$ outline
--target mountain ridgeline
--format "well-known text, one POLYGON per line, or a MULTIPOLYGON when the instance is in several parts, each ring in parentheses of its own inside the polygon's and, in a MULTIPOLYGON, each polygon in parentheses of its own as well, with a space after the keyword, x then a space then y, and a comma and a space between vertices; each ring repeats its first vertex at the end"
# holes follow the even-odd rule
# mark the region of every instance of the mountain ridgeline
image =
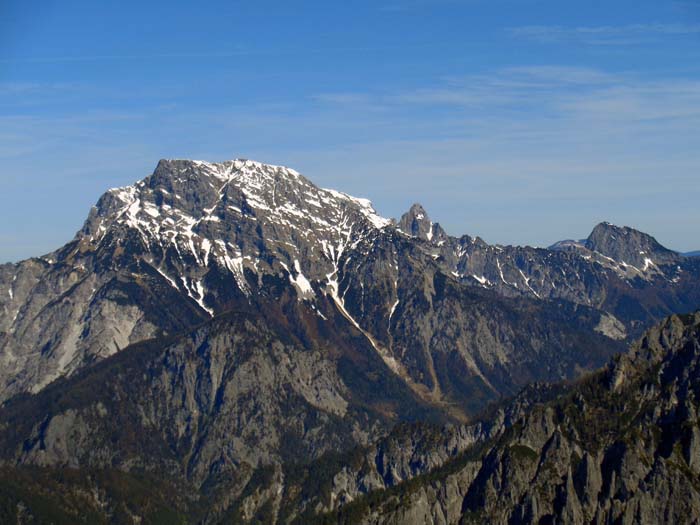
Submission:
MULTIPOLYGON (((605 448, 583 450, 579 433, 598 428, 567 417, 571 393, 595 383, 595 396, 579 406, 584 421, 590 405, 599 413, 618 403, 620 388, 605 389, 604 374, 644 375, 649 362, 626 356, 575 387, 543 385, 574 380, 602 366, 662 318, 700 307, 700 261, 663 248, 653 237, 629 228, 600 223, 585 241, 563 241, 547 249, 490 245, 476 236, 451 237, 416 203, 398 222, 379 217, 369 201, 318 187, 292 169, 243 160, 220 163, 163 159, 151 175, 133 185, 104 193, 71 243, 46 256, 0 266, 0 455, 7 482, 0 482, 0 521, 28 519, 93 523, 102 521, 301 522, 332 520, 404 523, 411 519, 450 523, 471 519, 535 523, 542 519, 613 520, 629 511, 631 495, 621 508, 608 480, 589 502, 576 476, 607 478, 605 448), (544 448, 583 458, 567 472, 560 464, 545 476, 520 469, 520 460, 544 461, 544 448), (515 468, 521 477, 506 493, 490 467, 501 472, 515 468), (448 500, 439 499, 456 473, 464 474, 448 500), (541 499, 527 500, 528 484, 540 481, 541 499), (561 481, 561 471, 571 478, 578 500, 561 481)), ((695 476, 692 455, 651 451, 654 440, 646 442, 643 461, 661 457, 665 468, 684 457, 688 476, 695 476)), ((690 342, 695 317, 665 321, 679 333, 690 342)), ((670 334, 656 351, 655 367, 678 349, 670 334)), ((639 383, 621 380, 632 397, 639 383)), ((665 377, 654 395, 667 395, 665 377)), ((644 419, 657 426, 656 411, 644 419)), ((603 429, 621 437, 624 428, 603 429)))

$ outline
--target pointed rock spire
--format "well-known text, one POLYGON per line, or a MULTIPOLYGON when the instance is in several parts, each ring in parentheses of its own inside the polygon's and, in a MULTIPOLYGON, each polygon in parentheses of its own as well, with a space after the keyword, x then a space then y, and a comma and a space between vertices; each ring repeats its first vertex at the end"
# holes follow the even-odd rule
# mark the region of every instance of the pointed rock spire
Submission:
POLYGON ((398 228, 406 234, 426 240, 431 240, 433 233, 433 225, 427 213, 419 203, 415 203, 411 207, 401 218, 398 228))
POLYGON ((425 210, 419 203, 415 203, 411 207, 401 218, 398 225, 399 230, 407 234, 427 241, 436 242, 446 237, 447 235, 438 223, 433 223, 425 210))

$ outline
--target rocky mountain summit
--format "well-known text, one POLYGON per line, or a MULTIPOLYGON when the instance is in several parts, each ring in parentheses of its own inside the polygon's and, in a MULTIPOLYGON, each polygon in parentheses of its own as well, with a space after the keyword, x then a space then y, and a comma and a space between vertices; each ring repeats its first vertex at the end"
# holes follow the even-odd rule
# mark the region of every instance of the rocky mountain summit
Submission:
POLYGON ((663 247, 653 237, 628 227, 619 227, 606 222, 596 226, 585 242, 585 248, 597 252, 614 260, 619 261, 644 271, 648 271, 652 266, 678 264, 683 258, 677 253, 663 247))
POLYGON ((278 521, 316 518, 379 489, 384 490, 447 464, 460 452, 497 437, 551 388, 534 389, 493 418, 474 419, 484 408, 516 394, 529 384, 573 380, 599 367, 662 317, 700 306, 700 259, 683 257, 638 231, 601 223, 585 242, 560 243, 552 249, 490 245, 478 237, 451 237, 416 203, 398 222, 380 217, 369 201, 317 186, 292 169, 243 160, 219 163, 163 159, 151 175, 132 185, 104 193, 71 243, 46 256, 0 266, 0 454, 6 474, 26 481, 0 490, 37 502, 34 478, 58 495, 64 490, 108 521, 164 512, 210 522, 235 518, 247 522, 272 510, 278 521), (80 473, 63 485, 59 477, 68 471, 80 473), (333 470, 333 485, 317 486, 333 470))

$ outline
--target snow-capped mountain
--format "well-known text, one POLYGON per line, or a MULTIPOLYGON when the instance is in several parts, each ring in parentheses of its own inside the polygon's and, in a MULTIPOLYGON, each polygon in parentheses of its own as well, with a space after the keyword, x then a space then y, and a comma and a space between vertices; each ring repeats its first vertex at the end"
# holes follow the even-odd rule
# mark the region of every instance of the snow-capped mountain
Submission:
MULTIPOLYGON (((587 318, 580 324, 613 340, 625 339, 661 316, 699 304, 698 263, 663 248, 652 238, 634 230, 601 223, 587 240, 550 249, 490 245, 477 237, 452 238, 416 204, 397 222, 380 217, 369 201, 317 187, 294 170, 240 159, 221 163, 181 160, 162 160, 151 175, 131 186, 110 190, 101 197, 73 242, 46 256, 0 267, 0 399, 27 390, 36 392, 51 382, 141 340, 179 333, 227 311, 259 308, 262 301, 293 297, 298 311, 310 312, 319 324, 347 323, 364 337, 389 369, 425 399, 444 400, 452 396, 463 397, 453 379, 440 376, 456 358, 467 375, 475 377, 490 397, 540 375, 564 378, 589 359, 569 356, 543 370, 539 365, 540 353, 528 330, 527 344, 515 335, 523 328, 506 314, 508 298, 536 303, 537 315, 552 322, 562 316, 552 312, 580 305, 588 308, 570 314, 587 318), (444 296, 461 303, 468 297, 483 310, 455 317, 456 307, 443 304, 444 296), (503 313, 486 312, 494 304, 503 313), (485 319, 480 327, 474 318, 485 319)), ((543 330, 558 330, 542 321, 543 330)))
POLYGON ((250 296, 255 285, 247 282, 246 270, 258 279, 267 274, 286 273, 302 298, 311 298, 315 293, 309 280, 332 286, 337 263, 347 248, 354 248, 366 238, 375 234, 391 223, 376 214, 369 201, 355 198, 333 190, 320 189, 292 169, 241 160, 218 164, 196 161, 161 161, 152 176, 132 186, 110 190, 92 211, 81 233, 81 242, 95 249, 116 246, 134 231, 139 236, 134 247, 176 289, 186 294, 211 315, 220 304, 215 297, 209 297, 205 279, 211 268, 230 273, 240 292, 250 296))

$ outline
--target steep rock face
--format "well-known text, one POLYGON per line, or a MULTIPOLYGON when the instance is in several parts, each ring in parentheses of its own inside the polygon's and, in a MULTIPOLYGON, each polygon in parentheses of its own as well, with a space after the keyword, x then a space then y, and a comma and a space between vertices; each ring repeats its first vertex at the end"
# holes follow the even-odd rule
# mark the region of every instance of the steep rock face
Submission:
MULTIPOLYGON (((263 465, 313 459, 327 450, 345 450, 371 441, 402 420, 463 421, 488 401, 502 396, 496 385, 506 391, 537 376, 565 377, 605 359, 615 349, 604 336, 564 323, 586 322, 586 313, 558 312, 541 303, 492 297, 484 289, 471 298, 455 281, 452 296, 439 299, 453 310, 484 325, 475 332, 495 346, 482 349, 470 333, 443 336, 447 338, 431 352, 422 347, 395 353, 371 337, 329 299, 317 305, 301 300, 283 277, 264 279, 276 298, 255 308, 221 314, 186 335, 141 342, 64 380, 58 381, 34 396, 20 396, 10 400, 0 414, 0 447, 12 461, 21 465, 137 468, 201 485, 221 469, 239 474, 263 465), (499 362, 487 362, 471 356, 497 347, 504 350, 499 362), (539 371, 524 364, 534 360, 553 361, 556 355, 557 364, 539 371), (462 347, 460 352, 450 351, 451 340, 462 347), (525 324, 535 327, 532 333, 523 330, 525 324), (508 339, 499 345, 498 338, 508 339)), ((413 336, 409 326, 406 342, 413 336)))
POLYGON ((134 342, 162 334, 179 332, 189 326, 202 321, 205 317, 196 306, 171 289, 153 269, 138 263, 123 268, 97 272, 73 260, 70 256, 58 264, 42 259, 32 259, 12 267, 8 280, 14 292, 10 305, 5 305, 4 330, 0 335, 0 399, 5 399, 16 393, 29 390, 37 391, 53 380, 80 368, 86 364, 113 354, 134 342))
MULTIPOLYGON (((477 473, 479 455, 488 449, 483 447, 501 436, 538 404, 551 399, 563 391, 563 387, 540 384, 534 387, 528 387, 514 399, 483 416, 477 421, 464 425, 449 425, 441 427, 428 424, 411 424, 399 425, 386 437, 368 447, 360 447, 342 454, 328 455, 300 468, 287 468, 278 520, 282 523, 335 523, 337 518, 352 523, 362 519, 366 505, 382 501, 389 494, 404 490, 404 486, 419 483, 422 478, 444 471, 454 472, 465 467, 477 473)), ((427 516, 424 520, 402 522, 430 523, 427 516)), ((458 493, 451 489, 449 498, 458 497, 458 493)), ((252 487, 260 481, 251 479, 252 487)))
MULTIPOLYGON (((340 425, 368 428, 386 428, 381 411, 365 410, 360 417, 351 380, 327 372, 321 356, 318 365, 328 384, 326 391, 306 391, 303 378, 281 371, 273 382, 263 379, 269 368, 256 361, 257 408, 252 412, 242 409, 251 399, 239 394, 251 385, 243 376, 221 374, 222 382, 200 383, 181 378, 184 371, 206 366, 214 378, 217 359, 232 360, 230 351, 215 358, 219 344, 203 345, 199 331, 192 334, 192 342, 175 341, 164 353, 131 349, 106 361, 118 385, 96 399, 79 395, 76 384, 89 389, 93 372, 66 381, 70 388, 53 385, 36 397, 14 401, 0 413, 4 468, 23 480, 29 464, 45 464, 50 470, 41 472, 50 487, 58 475, 63 483, 49 493, 49 498, 66 498, 53 512, 66 511, 83 490, 84 477, 68 481, 59 466, 66 465, 97 473, 90 477, 93 494, 106 491, 100 500, 83 502, 99 516, 123 496, 105 480, 104 464, 117 466, 132 484, 130 470, 146 469, 154 485, 139 498, 179 510, 181 520, 208 522, 331 523, 695 523, 700 517, 700 431, 698 425, 700 386, 700 313, 671 318, 646 333, 642 339, 600 371, 572 385, 532 385, 472 423, 460 425, 403 424, 373 443, 371 432, 343 452, 322 421, 338 410, 346 410, 340 425), (143 382, 147 389, 136 388, 136 397, 151 395, 154 409, 133 411, 128 385, 135 388, 129 365, 164 380, 143 382), (275 404, 305 421, 303 425, 267 421, 269 434, 257 434, 252 414, 265 418, 275 404), (247 444, 259 443, 265 459, 257 463, 245 452, 247 444), (280 455, 272 441, 283 435, 291 450, 280 455), (27 421, 27 416, 52 407, 52 416, 27 421), (210 400, 212 391, 223 392, 219 408, 210 400), (163 412, 169 416, 151 426, 148 420, 163 412), (212 447, 219 434, 224 428, 227 438, 212 447), (128 439, 135 431, 147 439, 128 439), (127 365, 129 355, 142 361, 127 365), (163 487, 174 487, 164 499, 163 487), (108 414, 117 420, 107 424, 108 414)), ((246 334, 248 317, 210 322, 221 327, 228 323, 241 323, 233 330, 214 331, 222 338, 236 332, 244 345, 226 342, 223 346, 274 356, 258 319, 246 334)), ((377 409, 390 398, 385 386, 378 391, 377 409)), ((27 501, 34 495, 31 482, 23 481, 21 487, 27 501)), ((137 516, 148 516, 148 511, 131 501, 137 516)), ((248 351, 239 358, 250 361, 248 351)))
POLYGON ((552 400, 528 406, 485 442, 467 449, 456 459, 426 475, 420 476, 377 495, 369 506, 371 495, 362 497, 319 520, 343 523, 667 523, 696 523, 700 518, 700 459, 698 415, 700 388, 700 313, 688 316, 674 316, 650 331, 631 350, 614 361, 604 370, 553 396, 552 400))
POLYGON ((339 268, 339 295, 334 299, 345 315, 361 328, 391 370, 407 381, 421 397, 429 401, 456 403, 460 412, 475 413, 489 401, 515 392, 531 380, 555 381, 576 376, 578 371, 601 366, 611 354, 625 348, 622 344, 597 330, 602 318, 600 312, 590 308, 562 302, 540 301, 527 296, 503 297, 494 290, 472 286, 449 275, 420 246, 401 235, 385 235, 376 239, 369 252, 349 252, 348 257, 339 268))
POLYGON ((339 320, 336 329, 346 326, 346 331, 331 331, 316 314, 293 299, 285 312, 271 304, 262 312, 233 312, 222 316, 179 338, 141 343, 46 389, 36 396, 21 396, 9 402, 2 413, 0 440, 12 463, 38 466, 143 470, 198 487, 225 481, 234 487, 260 465, 312 459, 327 450, 344 449, 375 439, 399 419, 441 417, 384 367, 383 362, 352 326, 339 320))

